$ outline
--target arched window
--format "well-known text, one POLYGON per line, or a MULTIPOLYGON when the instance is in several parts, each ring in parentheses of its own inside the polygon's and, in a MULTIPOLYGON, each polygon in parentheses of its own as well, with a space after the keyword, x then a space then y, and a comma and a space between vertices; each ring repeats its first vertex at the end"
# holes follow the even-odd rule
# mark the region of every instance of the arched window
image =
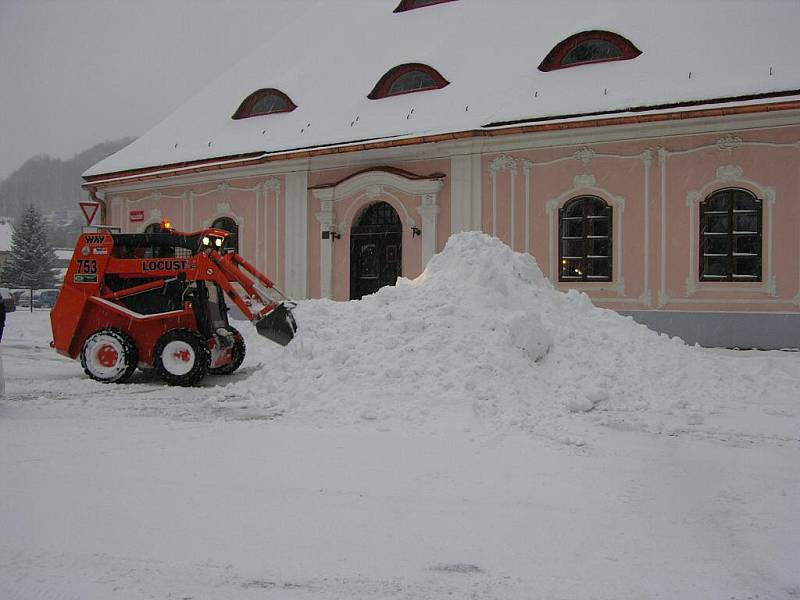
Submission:
POLYGON ((538 67, 542 71, 548 71, 591 63, 603 62, 632 59, 640 55, 641 51, 628 40, 620 35, 606 31, 587 31, 571 36, 554 47, 538 67))
POLYGON ((559 212, 559 281, 610 281, 612 277, 612 209, 603 199, 593 196, 579 196, 568 201, 559 212))
POLYGON ((257 116, 285 112, 291 112, 297 107, 288 96, 281 91, 271 88, 258 90, 249 95, 241 104, 232 117, 234 119, 240 119, 257 116))
POLYGON ((394 10, 395 13, 408 11, 416 8, 420 8, 432 5, 453 1, 454 0, 401 0, 400 4, 394 10))
POLYGON ((395 67, 382 76, 367 98, 378 99, 403 94, 443 88, 450 84, 436 70, 426 65, 417 63, 410 63, 395 67))
POLYGON ((699 272, 701 281, 761 281, 762 233, 762 204, 750 191, 734 188, 720 189, 708 196, 700 205, 700 259, 699 272))
POLYGON ((235 220, 229 217, 220 217, 213 221, 210 227, 227 231, 231 234, 226 239, 224 250, 232 250, 237 253, 239 252, 238 245, 238 225, 235 220))

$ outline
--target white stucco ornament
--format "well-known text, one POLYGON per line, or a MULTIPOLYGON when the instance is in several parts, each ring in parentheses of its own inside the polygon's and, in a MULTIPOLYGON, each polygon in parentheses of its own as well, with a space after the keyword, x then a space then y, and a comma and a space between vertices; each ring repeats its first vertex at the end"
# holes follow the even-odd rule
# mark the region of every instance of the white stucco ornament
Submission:
POLYGON ((743 141, 741 137, 735 136, 729 134, 717 140, 716 144, 719 149, 729 152, 740 147, 742 145, 743 141))
POLYGON ((368 199, 373 199, 377 198, 383 194, 383 190, 382 186, 378 185, 370 185, 365 189, 365 193, 368 199))
POLYGON ((742 167, 735 165, 722 165, 716 169, 716 178, 721 181, 730 181, 742 179, 743 172, 742 167))
POLYGON ((574 188, 594 187, 596 183, 596 177, 592 174, 579 174, 574 177, 573 182, 574 188))
POLYGON ((574 158, 582 163, 586 167, 590 164, 596 153, 595 151, 586 147, 584 147, 575 152, 574 158))
POLYGON ((492 173, 495 173, 506 170, 516 172, 517 166, 517 161, 509 155, 501 155, 493 160, 490 164, 490 169, 492 173))

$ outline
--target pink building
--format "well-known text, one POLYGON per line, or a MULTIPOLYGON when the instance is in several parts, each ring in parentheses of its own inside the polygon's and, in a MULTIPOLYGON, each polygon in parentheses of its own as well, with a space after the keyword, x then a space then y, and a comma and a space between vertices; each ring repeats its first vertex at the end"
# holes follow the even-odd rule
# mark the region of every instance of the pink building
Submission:
POLYGON ((596 304, 623 312, 656 329, 712 346, 800 347, 800 73, 793 55, 800 3, 779 1, 678 3, 576 2, 555 4, 474 0, 371 0, 367 2, 315 2, 294 22, 270 25, 271 40, 134 143, 85 172, 85 187, 103 204, 106 223, 137 232, 167 217, 184 231, 211 225, 237 230, 239 251, 295 298, 356 299, 401 276, 415 278, 453 232, 480 229, 533 256, 557 288, 585 290, 596 304))

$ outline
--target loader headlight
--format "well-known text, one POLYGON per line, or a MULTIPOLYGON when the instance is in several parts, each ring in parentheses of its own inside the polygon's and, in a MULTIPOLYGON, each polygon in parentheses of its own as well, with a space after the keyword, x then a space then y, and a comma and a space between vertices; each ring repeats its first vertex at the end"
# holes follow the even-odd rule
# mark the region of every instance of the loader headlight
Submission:
POLYGON ((222 238, 216 238, 215 241, 215 245, 218 247, 222 247, 223 243, 223 242, 222 238))
POLYGON ((210 245, 210 239, 208 236, 204 236, 202 239, 203 246, 204 245, 206 246, 210 245))

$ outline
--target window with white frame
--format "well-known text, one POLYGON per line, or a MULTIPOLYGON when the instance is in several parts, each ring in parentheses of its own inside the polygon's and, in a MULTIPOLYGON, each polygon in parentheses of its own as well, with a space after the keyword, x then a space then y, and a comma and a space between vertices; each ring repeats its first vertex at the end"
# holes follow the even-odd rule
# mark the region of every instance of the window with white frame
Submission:
POLYGON ((566 202, 559 212, 559 281, 612 281, 612 207, 601 198, 594 196, 578 196, 566 202))
POLYGON ((728 188, 715 191, 700 203, 699 275, 700 281, 761 281, 762 271, 762 203, 749 191, 737 188, 728 188))

